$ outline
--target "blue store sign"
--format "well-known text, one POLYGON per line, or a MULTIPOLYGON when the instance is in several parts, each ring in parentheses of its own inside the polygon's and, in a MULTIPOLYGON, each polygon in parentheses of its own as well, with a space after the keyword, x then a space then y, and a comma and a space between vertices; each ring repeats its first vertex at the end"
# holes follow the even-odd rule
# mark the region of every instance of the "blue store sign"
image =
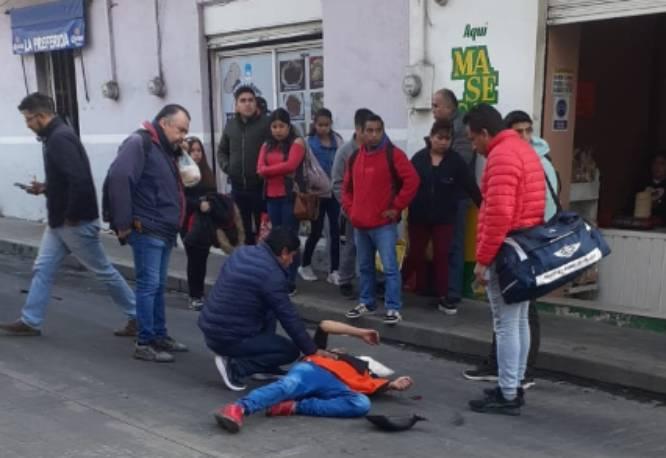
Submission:
POLYGON ((85 21, 83 0, 61 0, 57 1, 21 8, 11 9, 12 45, 14 54, 28 54, 66 49, 82 48, 85 44, 85 21))

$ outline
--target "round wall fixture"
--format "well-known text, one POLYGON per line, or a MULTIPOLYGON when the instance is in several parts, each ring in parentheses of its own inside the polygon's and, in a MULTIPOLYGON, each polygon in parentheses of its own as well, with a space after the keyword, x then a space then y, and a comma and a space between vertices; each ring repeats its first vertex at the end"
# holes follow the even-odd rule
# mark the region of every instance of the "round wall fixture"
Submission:
POLYGON ((102 93, 104 97, 113 100, 118 100, 119 96, 119 86, 117 82, 113 80, 105 82, 102 86, 102 93))
POLYGON ((408 74, 403 79, 402 86, 403 92, 407 95, 411 97, 415 97, 419 95, 421 91, 422 87, 422 81, 419 75, 412 74, 408 74))
POLYGON ((148 81, 148 91, 152 94, 158 97, 164 97, 166 94, 166 85, 161 77, 158 76, 148 81))

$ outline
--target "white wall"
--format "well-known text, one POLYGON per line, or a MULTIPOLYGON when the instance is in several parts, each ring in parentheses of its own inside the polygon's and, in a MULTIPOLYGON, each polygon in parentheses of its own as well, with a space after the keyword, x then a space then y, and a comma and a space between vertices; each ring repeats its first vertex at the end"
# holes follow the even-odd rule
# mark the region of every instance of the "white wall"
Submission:
MULTIPOLYGON (((452 81, 453 58, 452 53, 453 48, 467 48, 477 46, 486 46, 491 65, 499 74, 497 107, 503 115, 514 109, 521 109, 539 118, 541 113, 534 113, 536 84, 542 84, 537 81, 537 34, 540 17, 540 2, 536 0, 450 0, 446 6, 440 7, 433 0, 410 0, 410 8, 415 9, 421 8, 421 2, 426 1, 428 23, 425 34, 426 46, 426 59, 434 65, 434 89, 449 87, 462 99, 465 81, 452 81), (474 39, 463 36, 468 23, 471 27, 485 27, 487 31, 485 36, 474 39)), ((413 152, 423 145, 422 139, 433 121, 430 111, 418 111, 409 116, 409 149, 413 152)), ((411 38, 419 37, 418 29, 423 27, 416 14, 412 14, 411 38)), ((411 62, 418 62, 420 56, 410 55, 411 62)), ((412 53, 419 47, 411 45, 412 53)))
POLYGON ((404 97, 401 88, 402 76, 409 57, 409 1, 404 0, 323 0, 324 49, 326 105, 334 114, 335 128, 347 133, 353 130, 353 115, 357 108, 366 107, 378 113, 384 118, 389 134, 398 145, 404 146, 407 136, 407 116, 404 97))
MULTIPOLYGON (((106 1, 87 2, 87 46, 82 50, 89 100, 85 96, 85 89, 80 57, 75 59, 81 137, 89 155, 100 201, 102 183, 109 165, 115 156, 118 146, 125 136, 137 128, 142 120, 151 119, 165 103, 179 103, 187 107, 192 116, 191 132, 199 134, 208 130, 208 98, 205 50, 198 8, 195 0, 159 1, 163 44, 163 69, 168 93, 164 99, 148 94, 147 81, 158 74, 153 1, 114 0, 113 17, 114 23, 118 82, 120 86, 120 100, 114 101, 104 98, 101 92, 101 85, 111 78, 108 48, 109 43, 104 9, 106 1)), ((0 209, 4 215, 35 220, 45 219, 44 199, 29 196, 11 185, 14 181, 28 182, 34 174, 41 180, 44 176, 41 148, 25 125, 16 107, 25 93, 19 56, 11 54, 10 16, 0 14, 0 39, 6 43, 0 47, 0 63, 3 69, 0 98, 4 103, 0 107, 0 167, 4 172, 5 179, 0 183, 0 209)), ((37 90, 34 57, 28 55, 25 59, 30 93, 37 90)), ((14 7, 37 3, 33 1, 12 1, 14 7)))

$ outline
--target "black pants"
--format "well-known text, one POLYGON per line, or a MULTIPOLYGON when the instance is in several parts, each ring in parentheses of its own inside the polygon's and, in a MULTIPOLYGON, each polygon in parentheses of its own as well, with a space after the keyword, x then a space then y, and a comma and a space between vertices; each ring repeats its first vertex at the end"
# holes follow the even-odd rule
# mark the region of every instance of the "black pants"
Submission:
POLYGON ((322 198, 320 201, 320 209, 318 219, 312 222, 310 235, 306 241, 303 258, 303 266, 310 266, 315 248, 322 235, 325 222, 325 217, 328 216, 330 232, 330 261, 329 272, 338 271, 340 260, 340 235, 339 228, 340 206, 338 202, 333 198, 322 198))
MULTIPOLYGON (((536 360, 538 356, 540 345, 540 324, 537 307, 535 301, 531 301, 528 310, 528 317, 530 332, 530 347, 527 364, 527 372, 531 372, 535 368, 536 360)), ((487 365, 492 368, 497 369, 497 345, 495 332, 493 335, 493 340, 490 354, 488 355, 487 365)))
POLYGON ((259 189, 251 191, 232 190, 232 197, 240 212, 245 234, 245 243, 248 245, 254 245, 256 242, 256 237, 258 233, 260 224, 261 213, 266 211, 266 205, 263 196, 263 191, 259 189))
POLYGON ((209 254, 209 248, 196 247, 185 245, 185 248, 187 256, 187 274, 189 294, 190 298, 195 298, 202 299, 204 296, 204 285, 207 267, 207 261, 209 254))

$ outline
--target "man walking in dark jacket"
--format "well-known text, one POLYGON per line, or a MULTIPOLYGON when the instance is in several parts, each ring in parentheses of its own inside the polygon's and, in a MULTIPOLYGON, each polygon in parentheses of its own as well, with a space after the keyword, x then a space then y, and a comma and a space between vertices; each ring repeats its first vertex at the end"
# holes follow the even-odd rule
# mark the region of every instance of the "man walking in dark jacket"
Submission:
POLYGON ((184 220, 185 202, 183 187, 177 165, 177 155, 180 151, 179 147, 189 130, 190 116, 186 109, 179 105, 166 105, 151 122, 144 122, 143 129, 129 136, 120 147, 116 159, 109 169, 106 183, 111 226, 116 232, 121 243, 127 242, 132 246, 136 275, 137 319, 139 329, 134 358, 158 362, 170 362, 174 360, 172 352, 187 351, 187 347, 171 338, 167 333, 164 297, 170 254, 184 220))
POLYGON ((256 93, 250 86, 242 86, 234 92, 236 116, 226 122, 222 138, 217 151, 219 162, 224 173, 228 175, 232 185, 232 196, 241 213, 247 244, 251 245, 255 243, 261 214, 264 210, 263 193, 263 182, 257 174, 257 163, 260 149, 269 134, 269 117, 257 113, 256 93))
POLYGON ((49 299, 54 276, 66 254, 73 254, 83 265, 96 274, 97 278, 106 284, 113 300, 122 308, 128 319, 126 328, 115 332, 119 336, 133 336, 136 332, 135 296, 126 282, 109 261, 105 254, 99 238, 98 206, 89 161, 85 150, 74 130, 54 113, 54 102, 50 97, 36 92, 24 98, 18 108, 25 118, 27 126, 37 134, 42 142, 46 183, 32 182, 30 186, 25 186, 26 192, 35 195, 45 194, 46 198, 48 218, 48 226, 44 233, 37 258, 34 265, 32 280, 21 318, 15 322, 0 324, 0 329, 10 335, 33 336, 41 335, 41 327, 49 299))
POLYGON ((199 324, 207 345, 216 355, 215 361, 225 384, 230 390, 239 391, 245 389, 242 379, 254 374, 281 374, 280 366, 294 362, 300 354, 311 355, 317 352, 317 347, 307 332, 303 322, 289 298, 289 285, 287 269, 292 264, 300 246, 300 241, 293 231, 279 227, 273 229, 265 241, 251 247, 242 247, 234 251, 224 264, 213 288, 206 300, 199 318, 199 324), (276 320, 285 329, 291 340, 276 334, 276 320))

